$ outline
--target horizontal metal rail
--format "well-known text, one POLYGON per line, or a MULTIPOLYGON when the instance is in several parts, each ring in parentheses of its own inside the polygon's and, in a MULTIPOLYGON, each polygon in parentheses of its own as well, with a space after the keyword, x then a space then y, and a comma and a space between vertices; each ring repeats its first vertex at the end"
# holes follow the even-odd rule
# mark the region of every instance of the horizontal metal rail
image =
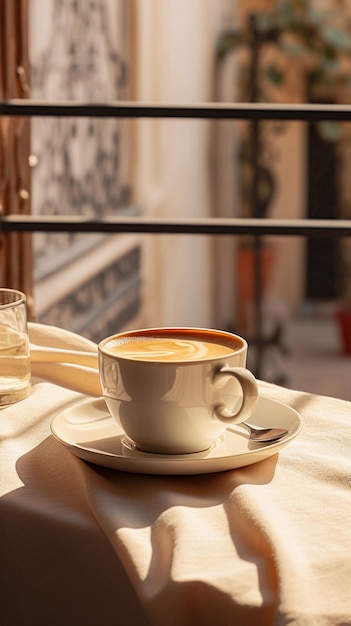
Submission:
POLYGON ((0 216, 0 232, 6 233, 13 232, 39 232, 130 233, 161 234, 214 235, 273 235, 315 237, 343 237, 351 235, 351 220, 286 219, 230 218, 203 218, 199 219, 179 218, 154 218, 121 216, 117 217, 111 216, 98 219, 93 219, 81 216, 64 216, 22 215, 14 214, 0 216))
POLYGON ((305 121, 351 121, 351 105, 301 104, 227 103, 169 104, 122 101, 106 103, 91 103, 75 101, 43 101, 28 99, 0 101, 0 115, 4 116, 59 117, 141 118, 226 119, 305 121))

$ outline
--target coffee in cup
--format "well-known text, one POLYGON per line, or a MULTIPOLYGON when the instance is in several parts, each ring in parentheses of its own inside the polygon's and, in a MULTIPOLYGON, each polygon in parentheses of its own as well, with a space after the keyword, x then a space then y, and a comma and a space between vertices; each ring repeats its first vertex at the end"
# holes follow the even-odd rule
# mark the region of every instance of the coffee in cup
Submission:
POLYGON ((157 328, 131 331, 117 334, 103 340, 99 345, 99 366, 101 383, 105 400, 110 412, 137 448, 150 452, 168 454, 184 454, 205 450, 222 434, 229 425, 243 421, 252 415, 257 403, 258 393, 255 378, 246 368, 247 342, 239 336, 223 331, 198 328, 157 328))

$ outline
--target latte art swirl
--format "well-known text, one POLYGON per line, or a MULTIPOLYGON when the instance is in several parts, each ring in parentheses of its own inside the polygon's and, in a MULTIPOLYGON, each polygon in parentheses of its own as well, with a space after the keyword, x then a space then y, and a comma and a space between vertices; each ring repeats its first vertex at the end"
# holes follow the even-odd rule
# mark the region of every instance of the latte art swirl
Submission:
POLYGON ((201 338, 167 337, 148 336, 140 337, 132 336, 112 343, 106 347, 109 353, 131 359, 147 361, 175 361, 186 360, 193 361, 228 355, 234 351, 234 347, 219 343, 203 340, 201 338))

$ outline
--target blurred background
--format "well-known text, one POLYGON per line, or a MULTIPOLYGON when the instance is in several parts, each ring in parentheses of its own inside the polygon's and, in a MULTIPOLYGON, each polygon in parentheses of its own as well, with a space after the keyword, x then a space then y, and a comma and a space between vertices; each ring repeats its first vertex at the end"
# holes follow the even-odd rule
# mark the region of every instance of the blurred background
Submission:
MULTIPOLYGON (((296 103, 351 103, 351 5, 343 0, 83 0, 0 0, 1 56, 0 97, 99 102, 130 100, 163 103, 235 102, 296 103)), ((48 118, 1 118, 1 200, 5 213, 90 216, 133 215, 168 217, 253 217, 349 219, 351 215, 351 186, 349 172, 351 128, 347 123, 209 121, 48 118)), ((73 330, 96 341, 118 330, 142 326, 185 325, 219 327, 243 334, 250 341, 250 367, 257 367, 252 239, 244 237, 38 233, 31 235, 5 235, 1 250, 1 284, 21 288, 29 295, 31 319, 73 330)), ((351 310, 350 240, 329 238, 266 237, 259 241, 262 284, 263 347, 258 377, 309 392, 350 399, 351 348, 346 345, 340 324, 351 310)))

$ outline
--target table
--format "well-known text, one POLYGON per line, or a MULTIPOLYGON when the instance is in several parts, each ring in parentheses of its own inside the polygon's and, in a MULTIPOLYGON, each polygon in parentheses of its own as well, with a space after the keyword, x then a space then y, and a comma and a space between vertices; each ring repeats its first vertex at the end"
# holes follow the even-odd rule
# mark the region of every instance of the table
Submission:
MULTIPOLYGON (((88 463, 74 456, 50 434, 52 416, 83 397, 82 393, 100 393, 96 369, 48 362, 43 361, 32 364, 33 383, 30 397, 0 412, 0 585, 2 626, 43 625, 57 626, 118 624, 167 626, 214 625, 332 626, 351 624, 351 403, 287 389, 259 381, 260 395, 294 406, 303 417, 303 431, 278 454, 253 465, 221 473, 192 476, 153 476, 116 471, 88 463)), ((57 328, 29 324, 32 345, 73 351, 96 353, 96 346, 86 339, 57 328)))

